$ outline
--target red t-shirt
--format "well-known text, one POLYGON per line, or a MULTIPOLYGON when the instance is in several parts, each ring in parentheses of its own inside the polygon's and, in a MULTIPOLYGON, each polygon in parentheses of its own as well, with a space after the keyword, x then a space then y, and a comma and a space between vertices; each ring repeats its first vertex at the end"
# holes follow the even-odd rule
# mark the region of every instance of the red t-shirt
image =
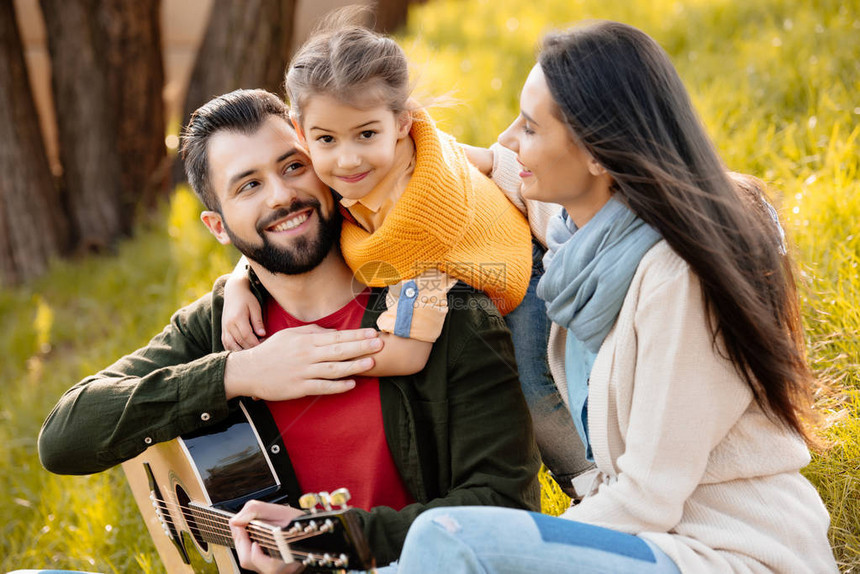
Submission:
MULTIPOLYGON (((413 502, 394 463, 384 434, 378 378, 355 376, 356 386, 351 390, 341 394, 310 396, 292 400, 267 403, 280 432, 303 492, 331 491, 344 487, 350 490, 352 506, 368 510, 376 506, 387 506, 398 510, 413 502)), ((366 291, 333 314, 313 322, 321 327, 341 330, 360 328, 370 291, 366 291)), ((270 334, 280 330, 309 324, 292 317, 270 297, 266 306, 265 321, 266 332, 270 334)))

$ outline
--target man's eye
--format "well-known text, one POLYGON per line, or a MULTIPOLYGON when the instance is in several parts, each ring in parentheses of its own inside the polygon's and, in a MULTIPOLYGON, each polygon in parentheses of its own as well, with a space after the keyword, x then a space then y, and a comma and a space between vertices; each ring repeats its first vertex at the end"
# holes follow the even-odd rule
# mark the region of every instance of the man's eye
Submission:
POLYGON ((257 181, 249 181, 243 185, 238 189, 238 193, 246 192, 259 186, 261 184, 257 181))
POLYGON ((284 169, 284 173, 291 173, 300 170, 305 167, 304 163, 296 161, 296 162, 287 163, 284 169))

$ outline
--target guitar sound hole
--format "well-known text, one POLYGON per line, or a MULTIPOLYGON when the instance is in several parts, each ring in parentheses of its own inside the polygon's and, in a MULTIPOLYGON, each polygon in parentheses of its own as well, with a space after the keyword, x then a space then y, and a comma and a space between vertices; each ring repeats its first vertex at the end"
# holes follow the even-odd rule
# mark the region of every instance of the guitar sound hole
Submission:
POLYGON ((181 532, 182 542, 186 548, 192 549, 188 554, 190 561, 191 570, 196 574, 219 574, 219 568, 217 563, 212 560, 208 560, 206 556, 196 551, 192 537, 187 531, 181 532))
POLYGON ((204 553, 208 553, 208 543, 204 540, 191 510, 189 506, 191 499, 182 487, 178 483, 175 487, 176 498, 186 523, 189 527, 191 535, 198 546, 202 549, 204 553))

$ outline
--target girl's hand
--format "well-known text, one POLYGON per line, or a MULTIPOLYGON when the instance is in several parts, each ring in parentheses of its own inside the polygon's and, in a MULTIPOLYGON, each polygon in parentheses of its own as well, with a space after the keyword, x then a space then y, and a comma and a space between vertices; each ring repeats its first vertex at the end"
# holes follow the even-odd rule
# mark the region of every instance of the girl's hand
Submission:
POLYGON ((463 149, 464 150, 469 161, 485 175, 489 176, 491 173, 493 168, 494 156, 493 151, 489 149, 472 146, 465 144, 460 144, 463 149))
POLYGON ((261 307, 258 301, 250 289, 250 281, 246 273, 239 274, 235 270, 226 282, 224 292, 224 306, 221 319, 222 327, 221 339, 225 350, 237 351, 254 347, 260 343, 260 338, 266 336, 261 307))

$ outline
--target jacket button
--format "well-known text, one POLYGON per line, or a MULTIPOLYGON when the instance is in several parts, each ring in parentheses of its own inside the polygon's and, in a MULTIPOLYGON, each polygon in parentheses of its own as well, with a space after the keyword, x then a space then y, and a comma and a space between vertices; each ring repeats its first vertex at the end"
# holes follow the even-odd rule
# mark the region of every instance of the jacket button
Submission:
POLYGON ((205 421, 209 421, 210 419, 211 418, 209 413, 204 412, 204 413, 201 414, 201 420, 205 421))
POLYGON ((145 444, 149 445, 153 442, 151 437, 146 437, 144 440, 145 444))

